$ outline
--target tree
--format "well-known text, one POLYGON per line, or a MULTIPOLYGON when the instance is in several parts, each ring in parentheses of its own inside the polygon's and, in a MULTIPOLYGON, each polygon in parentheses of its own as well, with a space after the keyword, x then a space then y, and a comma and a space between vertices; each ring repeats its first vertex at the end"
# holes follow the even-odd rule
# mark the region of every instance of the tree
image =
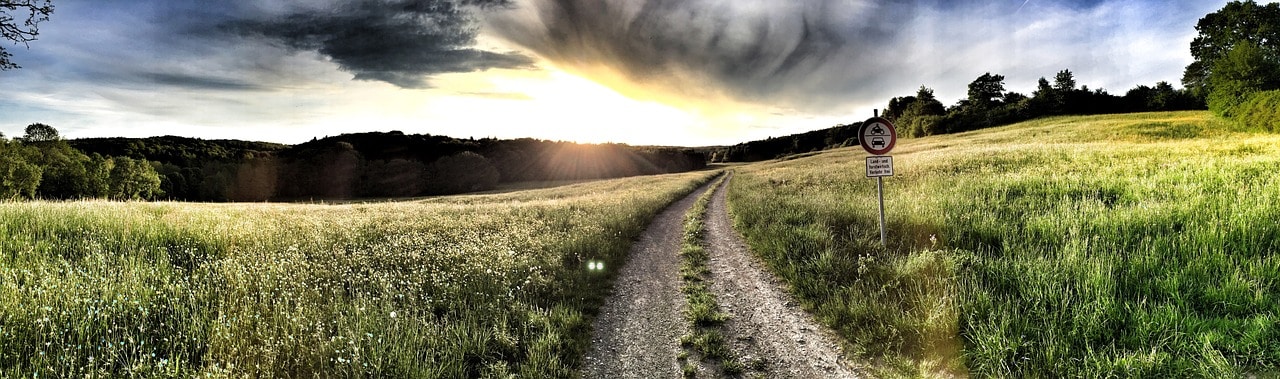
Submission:
POLYGON ((43 173, 40 167, 25 161, 22 150, 29 148, 18 144, 0 139, 0 200, 34 198, 43 173))
POLYGON ((913 106, 911 110, 914 114, 918 116, 935 115, 940 116, 945 114, 945 107, 941 102, 937 100, 932 89, 922 85, 918 90, 916 97, 918 101, 913 106))
POLYGON ((884 110, 883 117, 892 120, 898 120, 907 111, 908 107, 917 102, 918 98, 910 96, 906 96, 904 97, 897 97, 891 98, 888 105, 884 110))
POLYGON ((1014 92, 1007 92, 1001 97, 1001 102, 1007 105, 1015 104, 1027 99, 1027 96, 1020 93, 1014 92))
POLYGON ((28 126, 24 137, 19 140, 30 147, 26 161, 41 167, 42 176, 37 193, 41 198, 58 199, 74 199, 94 196, 89 188, 89 182, 86 178, 86 166, 89 162, 89 157, 72 147, 58 136, 58 132, 51 126, 37 123, 28 126))
POLYGON ((1028 112, 1037 116, 1063 114, 1063 106, 1062 101, 1064 96, 1055 89, 1045 77, 1040 77, 1037 82, 1037 88, 1032 94, 1032 99, 1026 103, 1028 112))
MULTIPOLYGON (((16 45, 20 43, 29 47, 29 42, 35 40, 39 33, 38 24, 48 20, 54 9, 51 0, 0 0, 0 39, 11 41, 16 45)), ((0 70, 6 70, 20 68, 20 66, 10 60, 11 54, 0 44, 0 70)))
POLYGON ((425 189, 430 194, 449 194, 470 192, 486 190, 496 187, 501 175, 484 156, 468 151, 441 158, 427 166, 426 175, 428 182, 425 189))
POLYGON ((1039 77, 1037 84, 1037 89, 1033 93, 1033 97, 1043 97, 1052 96, 1054 89, 1045 77, 1039 77))
POLYGON ((884 113, 884 117, 895 121, 901 119, 905 120, 910 117, 926 115, 941 115, 945 114, 945 106, 935 98, 934 90, 921 84, 915 96, 896 97, 891 99, 884 113))
POLYGON ((1161 81, 1153 87, 1139 86, 1129 92, 1135 95, 1132 100, 1130 95, 1126 94, 1126 99, 1132 111, 1151 111, 1174 110, 1204 109, 1204 100, 1195 98, 1189 91, 1176 89, 1169 82, 1161 81), (1137 100, 1145 100, 1140 102, 1137 100))
POLYGON ((242 162, 236 172, 234 181, 227 191, 227 197, 232 201, 267 201, 275 196, 279 177, 278 166, 273 158, 248 158, 242 162))
POLYGON ((160 178, 152 166, 146 160, 137 160, 127 157, 116 157, 110 172, 110 198, 118 200, 141 200, 150 199, 160 194, 160 178))
POLYGON ((425 183, 424 177, 427 169, 426 165, 416 160, 393 159, 388 161, 369 161, 366 165, 365 176, 362 181, 361 195, 371 197, 403 197, 416 196, 422 194, 425 183))
POLYGON ((1219 115, 1228 116, 1231 108, 1245 100, 1252 93, 1280 88, 1280 63, 1267 58, 1263 50, 1251 42, 1238 43, 1224 58, 1215 61, 1208 82, 1211 91, 1208 97, 1210 108, 1219 115))
POLYGON ((1182 81, 1184 86, 1198 96, 1205 96, 1213 92, 1211 79, 1217 66, 1216 62, 1223 58, 1239 44, 1245 42, 1252 44, 1261 50, 1261 55, 1272 62, 1280 58, 1280 2, 1261 5, 1251 1, 1232 1, 1217 12, 1211 13, 1200 19, 1195 27, 1199 34, 1192 41, 1190 47, 1194 61, 1186 67, 1182 81))
POLYGON ((1076 89, 1076 82, 1073 73, 1066 69, 1065 69, 1055 74, 1054 90, 1061 93, 1067 93, 1076 89))
POLYGON ((108 157, 104 157, 94 152, 84 164, 85 173, 84 177, 85 183, 83 184, 84 192, 84 197, 99 198, 106 198, 110 196, 110 173, 114 166, 114 160, 108 157))
POLYGON ((995 105, 996 101, 1002 96, 1005 90, 1004 83, 1004 75, 992 74, 988 72, 979 77, 968 85, 968 99, 970 104, 976 106, 985 108, 995 105))
POLYGON ((24 137, 22 138, 24 142, 35 142, 56 141, 61 139, 61 138, 57 130, 51 126, 41 123, 34 123, 26 127, 24 137))

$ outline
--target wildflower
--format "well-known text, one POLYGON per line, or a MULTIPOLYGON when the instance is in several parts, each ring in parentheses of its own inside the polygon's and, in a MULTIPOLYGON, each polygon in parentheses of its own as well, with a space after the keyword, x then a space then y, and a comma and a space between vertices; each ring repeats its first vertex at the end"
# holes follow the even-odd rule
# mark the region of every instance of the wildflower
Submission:
POLYGON ((396 312, 395 311, 393 311, 389 313, 391 318, 396 318, 397 316, 396 312))

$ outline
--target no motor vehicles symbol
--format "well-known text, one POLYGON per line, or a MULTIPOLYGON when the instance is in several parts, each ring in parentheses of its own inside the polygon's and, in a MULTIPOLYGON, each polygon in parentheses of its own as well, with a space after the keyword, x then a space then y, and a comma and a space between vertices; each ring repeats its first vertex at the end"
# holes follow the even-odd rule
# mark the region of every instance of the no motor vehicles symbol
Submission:
POLYGON ((893 125, 889 120, 882 118, 877 116, 865 121, 858 130, 858 136, 860 144, 866 151, 874 156, 866 158, 867 177, 875 177, 877 181, 877 193, 879 200, 881 245, 886 246, 887 241, 885 223, 883 184, 883 176, 893 176, 893 164, 892 157, 883 155, 890 153, 896 143, 896 131, 893 125))
POLYGON ((858 134, 860 145, 869 153, 875 155, 884 155, 890 152, 896 144, 896 130, 891 122, 881 117, 874 117, 864 122, 860 128, 858 134))

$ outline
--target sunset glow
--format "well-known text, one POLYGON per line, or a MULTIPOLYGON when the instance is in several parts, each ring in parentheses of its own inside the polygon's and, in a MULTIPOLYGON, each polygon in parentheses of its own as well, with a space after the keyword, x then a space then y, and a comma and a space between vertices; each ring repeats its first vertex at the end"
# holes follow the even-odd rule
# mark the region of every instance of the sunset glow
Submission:
POLYGON ((639 145, 723 145, 859 122, 893 97, 910 94, 921 85, 930 86, 947 105, 965 96, 965 84, 984 72, 1003 73, 1012 91, 1030 92, 1035 79, 1069 67, 1084 84, 1116 92, 1157 81, 1177 82, 1190 58, 1186 51, 1196 18, 1221 5, 1216 2, 909 2, 727 3, 697 2, 641 7, 639 3, 515 1, 500 7, 467 10, 475 32, 432 25, 429 16, 405 25, 391 7, 324 1, 308 3, 244 2, 211 3, 63 0, 30 48, 10 49, 23 68, 0 73, 0 84, 10 92, 0 103, 0 132, 13 136, 35 121, 51 124, 70 137, 174 135, 294 143, 341 133, 394 130, 459 137, 533 138, 585 142, 615 142, 639 145), (341 32, 371 24, 379 27, 366 46, 347 46, 341 32), (570 4, 594 12, 559 14, 570 4))

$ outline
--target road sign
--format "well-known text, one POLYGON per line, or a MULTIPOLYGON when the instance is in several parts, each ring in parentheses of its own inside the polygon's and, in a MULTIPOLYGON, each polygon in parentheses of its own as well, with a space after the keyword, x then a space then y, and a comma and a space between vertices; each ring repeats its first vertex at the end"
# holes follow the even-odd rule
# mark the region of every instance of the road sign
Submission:
POLYGON ((891 156, 886 156, 895 146, 897 137, 895 127, 889 120, 879 117, 877 112, 876 117, 866 120, 860 127, 857 134, 860 144, 868 153, 875 156, 866 158, 866 177, 875 177, 877 181, 877 195, 879 199, 881 245, 886 247, 887 241, 885 224, 883 185, 883 176, 893 176, 893 165, 891 156))
POLYGON ((893 165, 891 156, 874 156, 870 157, 866 157, 866 177, 878 177, 893 176, 893 165))
POLYGON ((859 129, 858 134, 859 141, 862 147, 869 153, 875 155, 883 155, 887 154, 892 150, 896 143, 896 130, 892 123, 888 120, 880 117, 874 117, 865 121, 859 129))

